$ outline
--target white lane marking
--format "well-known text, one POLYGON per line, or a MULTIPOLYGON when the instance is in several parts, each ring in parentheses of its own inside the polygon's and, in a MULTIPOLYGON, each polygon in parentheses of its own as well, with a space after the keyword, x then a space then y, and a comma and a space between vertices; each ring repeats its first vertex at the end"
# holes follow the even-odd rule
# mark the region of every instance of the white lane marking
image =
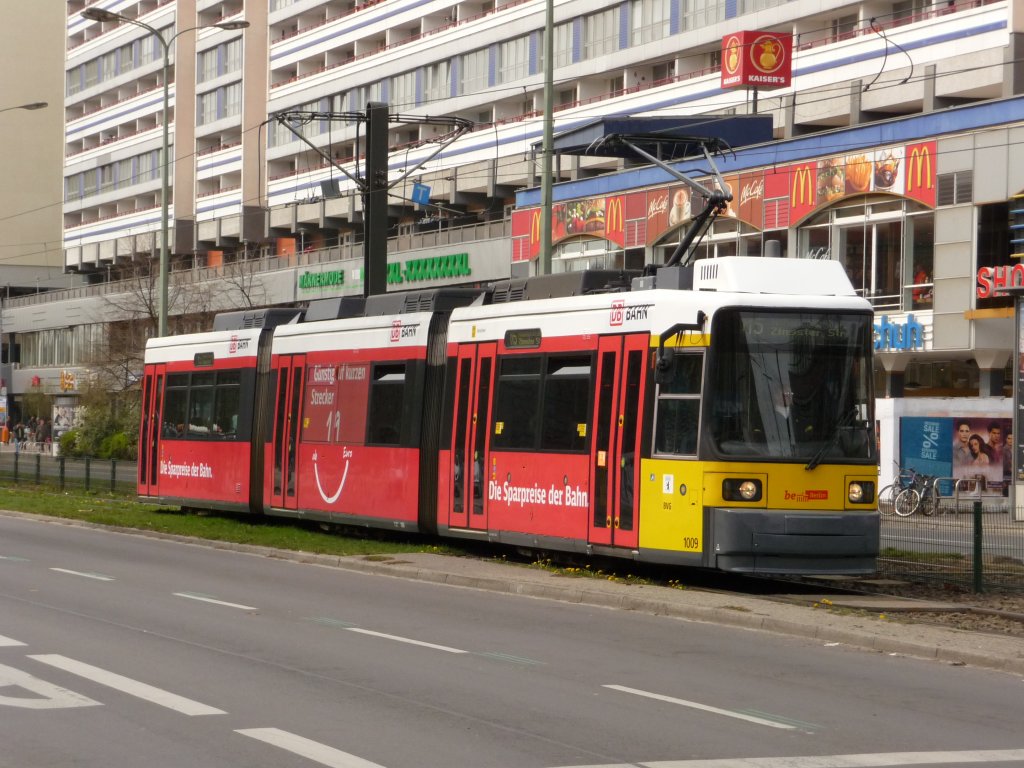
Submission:
POLYGON ((330 768, 383 768, 380 765, 350 754, 277 728, 238 729, 238 733, 293 753, 330 768))
POLYGON ((5 560, 13 562, 30 562, 29 559, 21 557, 13 556, 6 556, 0 555, 0 560, 5 560))
POLYGON ((1011 763, 1024 759, 1024 749, 1011 750, 990 750, 856 754, 821 756, 664 761, 583 766, 572 766, 571 768, 671 768, 881 768, 896 766, 996 763, 1003 762, 1011 763))
POLYGON ((0 665, 0 688, 17 687, 36 695, 31 697, 0 695, 0 706, 10 706, 19 708, 36 710, 96 706, 101 706, 100 702, 44 681, 20 670, 11 667, 0 665))
POLYGON ((0 635, 0 647, 13 647, 22 646, 27 645, 20 641, 15 640, 15 639, 0 635))
POLYGON ((464 650, 403 637, 355 627, 350 627, 346 630, 349 631, 395 641, 410 644, 442 651, 455 654, 464 654, 469 652, 464 650))
POLYGON ((56 654, 32 655, 28 657, 47 665, 66 671, 97 683, 189 716, 215 715, 226 714, 224 711, 103 669, 56 654))
POLYGON ((795 730, 795 726, 733 711, 722 709, 699 703, 619 685, 603 685, 602 687, 691 708, 711 713, 725 716, 769 727, 790 730, 795 730))
POLYGON ((96 580, 109 582, 115 580, 114 578, 95 573, 83 572, 61 568, 51 567, 49 570, 60 573, 82 577, 96 580))
POLYGON ((256 607, 224 601, 207 596, 193 593, 187 593, 177 592, 172 595, 184 598, 217 605, 244 610, 254 611, 259 609, 256 607))

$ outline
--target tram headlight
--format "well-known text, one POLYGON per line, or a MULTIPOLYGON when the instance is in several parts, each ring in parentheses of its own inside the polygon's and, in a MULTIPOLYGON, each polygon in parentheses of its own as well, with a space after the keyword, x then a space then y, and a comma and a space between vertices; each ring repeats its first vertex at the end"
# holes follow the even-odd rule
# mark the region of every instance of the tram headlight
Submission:
POLYGON ((760 500, 762 496, 762 485, 760 480, 754 479, 750 479, 731 478, 723 480, 723 487, 722 492, 724 500, 735 501, 751 502, 760 500))
POLYGON ((874 483, 870 481, 854 481, 849 483, 848 490, 848 498, 851 503, 862 504, 871 503, 874 501, 875 491, 874 483))

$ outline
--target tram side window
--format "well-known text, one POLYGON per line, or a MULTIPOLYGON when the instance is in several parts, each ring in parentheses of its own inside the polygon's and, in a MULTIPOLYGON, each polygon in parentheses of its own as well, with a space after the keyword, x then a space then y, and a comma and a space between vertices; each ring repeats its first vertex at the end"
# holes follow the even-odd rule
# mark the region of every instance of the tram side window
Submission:
POLYGON ((166 394, 163 409, 162 437, 169 438, 184 437, 187 410, 189 374, 169 374, 167 378, 166 394))
POLYGON ((589 355, 553 356, 547 360, 547 373, 544 383, 543 403, 544 413, 540 444, 541 450, 584 452, 587 446, 589 397, 591 378, 591 359, 589 355))
POLYGON ((402 364, 375 365, 370 388, 370 399, 368 421, 368 443, 378 445, 399 445, 402 433, 402 422, 405 395, 406 365, 402 364))
POLYGON ((164 407, 162 433, 165 438, 214 439, 236 439, 238 435, 241 401, 241 372, 236 370, 218 372, 182 373, 169 375, 164 407))
POLYGON ((492 447, 505 450, 534 449, 537 443, 538 415, 540 411, 541 371, 541 357, 507 357, 501 358, 495 400, 492 435, 492 447))
POLYGON ((695 455, 697 450, 703 357, 701 353, 681 353, 677 352, 674 357, 670 379, 659 386, 657 402, 654 451, 659 454, 695 455))
POLYGON ((215 393, 215 373, 211 372, 193 373, 189 403, 188 435, 192 437, 211 435, 214 409, 215 393))
POLYGON ((237 433, 239 420, 241 379, 239 371, 222 371, 217 373, 217 382, 213 423, 212 428, 214 433, 226 437, 232 437, 237 433))

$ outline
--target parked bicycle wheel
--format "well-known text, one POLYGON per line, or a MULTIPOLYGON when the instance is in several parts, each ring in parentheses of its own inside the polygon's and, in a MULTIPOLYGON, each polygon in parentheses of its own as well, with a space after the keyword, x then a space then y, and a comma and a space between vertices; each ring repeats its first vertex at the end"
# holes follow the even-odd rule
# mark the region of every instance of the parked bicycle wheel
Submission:
POLYGON ((927 516, 934 515, 938 507, 938 493, 933 481, 927 484, 922 491, 920 499, 919 508, 922 513, 927 516))
POLYGON ((890 483, 879 492, 878 497, 878 507, 881 514, 888 516, 893 516, 895 508, 895 500, 899 492, 903 488, 897 483, 890 483))
POLYGON ((902 517, 906 517, 914 514, 920 506, 921 498, 920 492, 913 488, 908 488, 903 490, 897 495, 894 506, 895 515, 902 517))

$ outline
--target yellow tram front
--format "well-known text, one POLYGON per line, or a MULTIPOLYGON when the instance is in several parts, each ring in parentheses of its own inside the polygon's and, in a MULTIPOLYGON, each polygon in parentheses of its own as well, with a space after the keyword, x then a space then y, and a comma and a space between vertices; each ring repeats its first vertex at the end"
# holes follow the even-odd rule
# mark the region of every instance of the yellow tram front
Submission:
POLYGON ((872 314, 866 302, 841 289, 829 296, 802 294, 799 281, 781 293, 728 293, 700 300, 700 292, 680 292, 657 303, 662 334, 652 334, 653 403, 649 407, 651 439, 637 475, 641 520, 639 546, 641 559, 690 564, 734 572, 873 574, 880 541, 876 496, 877 460, 872 383, 872 314), (707 309, 696 323, 677 323, 678 318, 692 319, 698 305, 707 309))

